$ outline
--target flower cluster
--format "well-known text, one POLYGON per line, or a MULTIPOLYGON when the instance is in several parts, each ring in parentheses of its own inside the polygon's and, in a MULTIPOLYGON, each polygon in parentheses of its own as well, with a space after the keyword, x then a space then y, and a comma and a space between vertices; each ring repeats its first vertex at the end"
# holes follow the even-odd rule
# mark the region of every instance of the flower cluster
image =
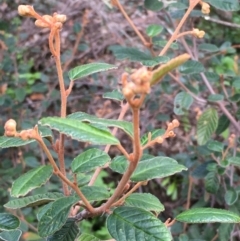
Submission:
POLYGON ((40 16, 38 13, 36 13, 33 7, 29 5, 19 5, 18 10, 19 15, 28 17, 32 17, 36 19, 35 24, 37 27, 46 28, 52 28, 53 26, 56 28, 60 29, 62 28, 62 24, 67 20, 66 15, 65 15, 54 13, 53 16, 47 15, 40 16))
POLYGON ((205 32, 201 30, 197 29, 194 28, 193 31, 192 30, 194 36, 198 38, 203 38, 205 34, 205 32))
POLYGON ((143 67, 138 70, 130 76, 130 81, 128 81, 128 75, 125 73, 123 74, 122 79, 122 83, 123 87, 122 91, 124 96, 129 100, 130 99, 136 95, 141 94, 146 94, 150 93, 150 81, 152 76, 152 72, 147 70, 147 68, 143 67))

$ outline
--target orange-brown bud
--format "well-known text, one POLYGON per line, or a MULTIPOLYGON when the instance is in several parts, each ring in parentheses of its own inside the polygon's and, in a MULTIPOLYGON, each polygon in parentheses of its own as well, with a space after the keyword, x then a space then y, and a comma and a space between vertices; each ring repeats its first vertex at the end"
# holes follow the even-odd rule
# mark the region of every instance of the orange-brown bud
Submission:
POLYGON ((36 19, 35 24, 37 27, 45 28, 49 28, 50 27, 48 23, 46 23, 41 20, 37 20, 36 19))
POLYGON ((134 84, 130 82, 131 83, 127 83, 125 87, 123 87, 122 92, 126 99, 128 99, 132 98, 135 94, 133 90, 133 86, 131 85, 135 85, 134 84))
POLYGON ((34 10, 32 9, 34 8, 29 5, 19 5, 18 8, 18 14, 21 16, 32 17, 31 11, 34 10))
POLYGON ((205 34, 205 32, 201 30, 197 29, 193 29, 193 35, 198 38, 203 38, 205 34))
POLYGON ((62 27, 62 23, 60 22, 56 22, 54 25, 56 28, 61 29, 62 27))
POLYGON ((64 23, 67 19, 66 15, 60 14, 56 14, 54 17, 57 22, 59 22, 64 23))
POLYGON ((48 22, 51 23, 53 22, 53 17, 49 15, 43 15, 42 18, 48 22))
POLYGON ((11 119, 10 119, 5 123, 4 128, 5 132, 4 135, 8 137, 12 137, 15 136, 16 132, 16 127, 17 125, 15 120, 11 119))
POLYGON ((210 5, 208 3, 204 2, 202 2, 202 9, 201 10, 203 14, 209 14, 210 12, 210 5))
POLYGON ((156 142, 160 144, 163 143, 164 140, 161 136, 156 138, 156 142))
POLYGON ((169 137, 175 137, 176 135, 173 131, 169 131, 168 136, 169 137))
POLYGON ((171 123, 166 124, 168 125, 168 130, 172 130, 174 127, 173 123, 169 122, 171 123))
POLYGON ((180 124, 178 120, 176 119, 175 118, 172 122, 172 123, 174 127, 174 128, 179 127, 180 124))

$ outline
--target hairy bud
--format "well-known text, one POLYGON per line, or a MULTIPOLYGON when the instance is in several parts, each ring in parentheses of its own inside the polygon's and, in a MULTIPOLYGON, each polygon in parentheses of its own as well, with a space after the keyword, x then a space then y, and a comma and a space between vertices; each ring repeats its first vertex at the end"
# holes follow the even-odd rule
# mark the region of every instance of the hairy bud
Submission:
POLYGON ((8 137, 14 137, 16 133, 16 127, 17 125, 15 120, 11 119, 10 119, 5 123, 4 128, 5 132, 4 135, 8 137))
POLYGON ((163 143, 164 139, 161 137, 157 137, 156 140, 156 142, 160 144, 163 143))
POLYGON ((21 16, 31 17, 32 16, 31 11, 32 11, 32 7, 29 5, 19 5, 18 8, 18 14, 21 16))
POLYGON ((174 128, 179 127, 180 124, 178 120, 176 119, 175 118, 172 122, 172 123, 174 127, 174 128))
POLYGON ((202 2, 202 6, 201 10, 203 14, 209 14, 210 12, 210 5, 208 3, 204 2, 202 2))
POLYGON ((56 22, 54 25, 56 28, 61 29, 62 27, 62 23, 60 22, 56 22))
POLYGON ((51 23, 53 22, 53 17, 49 15, 43 15, 42 18, 48 22, 51 23))
POLYGON ((193 29, 193 35, 198 38, 203 38, 205 34, 205 32, 201 30, 197 29, 193 29))
POLYGON ((57 22, 64 23, 67 19, 66 15, 60 14, 56 14, 54 17, 57 22))
POLYGON ((49 28, 49 24, 44 22, 41 20, 37 20, 36 19, 35 24, 37 27, 45 28, 49 28))

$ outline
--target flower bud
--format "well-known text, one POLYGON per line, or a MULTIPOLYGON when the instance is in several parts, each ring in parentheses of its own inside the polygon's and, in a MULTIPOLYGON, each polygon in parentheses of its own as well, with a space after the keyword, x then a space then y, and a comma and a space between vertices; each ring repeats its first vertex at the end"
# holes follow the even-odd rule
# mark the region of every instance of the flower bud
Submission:
POLYGON ((5 132, 4 135, 8 137, 12 137, 15 136, 16 132, 16 127, 17 125, 15 120, 11 119, 10 119, 5 123, 4 128, 5 132))
POLYGON ((59 22, 64 23, 67 19, 66 15, 60 14, 56 14, 54 17, 57 22, 59 22))
POLYGON ((134 95, 133 89, 128 85, 130 84, 127 84, 122 90, 122 92, 126 99, 129 99, 133 97, 134 95))
POLYGON ((163 143, 164 140, 161 136, 156 138, 156 142, 160 144, 163 143))
POLYGON ((18 8, 18 13, 20 16, 24 16, 31 17, 32 15, 31 13, 32 7, 28 5, 19 5, 18 8))
POLYGON ((37 27, 45 28, 49 28, 49 24, 46 23, 41 20, 37 20, 36 19, 35 24, 37 27))
POLYGON ((208 3, 204 2, 202 4, 202 9, 201 10, 203 14, 209 14, 210 12, 210 5, 208 3))
POLYGON ((60 22, 56 22, 54 25, 56 28, 61 29, 62 27, 62 23, 60 22))
POLYGON ((174 127, 174 128, 179 127, 180 124, 178 120, 176 119, 175 118, 172 122, 172 123, 174 127))
POLYGON ((200 29, 193 29, 193 35, 198 38, 203 38, 205 34, 205 32, 203 31, 198 30, 200 29))
POLYGON ((49 15, 43 15, 42 18, 48 22, 51 23, 53 22, 53 17, 49 15))

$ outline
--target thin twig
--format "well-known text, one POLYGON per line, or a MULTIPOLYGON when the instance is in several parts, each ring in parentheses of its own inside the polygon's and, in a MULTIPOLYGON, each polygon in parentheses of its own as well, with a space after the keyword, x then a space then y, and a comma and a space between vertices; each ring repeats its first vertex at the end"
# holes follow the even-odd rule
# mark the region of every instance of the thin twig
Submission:
POLYGON ((141 181, 143 182, 138 182, 131 190, 124 195, 116 202, 112 204, 112 207, 116 206, 121 205, 126 198, 135 191, 142 185, 146 183, 146 181, 141 181))
POLYGON ((228 22, 213 18, 209 16, 204 16, 204 18, 205 20, 217 23, 223 25, 235 28, 240 28, 240 25, 235 23, 228 22))
POLYGON ((178 35, 181 28, 190 14, 191 12, 194 8, 200 1, 201 0, 196 0, 191 2, 190 3, 190 4, 186 12, 180 22, 176 28, 174 32, 165 46, 160 53, 159 56, 163 56, 167 51, 173 42, 174 41, 176 40, 177 36, 178 35))
POLYGON ((119 0, 115 0, 116 3, 119 9, 126 19, 130 25, 136 33, 142 42, 144 46, 148 47, 149 49, 150 47, 150 43, 147 41, 146 40, 137 28, 131 19, 126 12, 123 7, 120 3, 119 0))
POLYGON ((197 96, 188 89, 180 80, 171 73, 170 72, 168 73, 175 82, 179 85, 188 93, 197 101, 202 103, 205 104, 207 103, 207 101, 197 96))
POLYGON ((59 169, 54 160, 49 150, 42 139, 42 138, 39 134, 35 139, 37 140, 41 148, 42 148, 51 164, 54 170, 54 174, 58 176, 62 181, 66 185, 71 187, 78 195, 86 206, 86 209, 90 212, 94 212, 94 208, 92 206, 81 191, 76 183, 72 183, 59 169))
MULTIPOLYGON (((65 87, 64 83, 63 74, 61 63, 60 54, 60 37, 59 30, 58 28, 55 32, 55 43, 56 53, 55 60, 57 71, 60 89, 61 101, 61 117, 64 118, 66 117, 66 113, 67 99, 65 87)), ((62 134, 60 134, 59 140, 58 151, 58 155, 60 170, 65 177, 66 175, 65 163, 64 156, 64 135, 62 134)), ((63 182, 62 181, 63 187, 63 191, 66 196, 68 196, 70 195, 67 184, 63 182)))

